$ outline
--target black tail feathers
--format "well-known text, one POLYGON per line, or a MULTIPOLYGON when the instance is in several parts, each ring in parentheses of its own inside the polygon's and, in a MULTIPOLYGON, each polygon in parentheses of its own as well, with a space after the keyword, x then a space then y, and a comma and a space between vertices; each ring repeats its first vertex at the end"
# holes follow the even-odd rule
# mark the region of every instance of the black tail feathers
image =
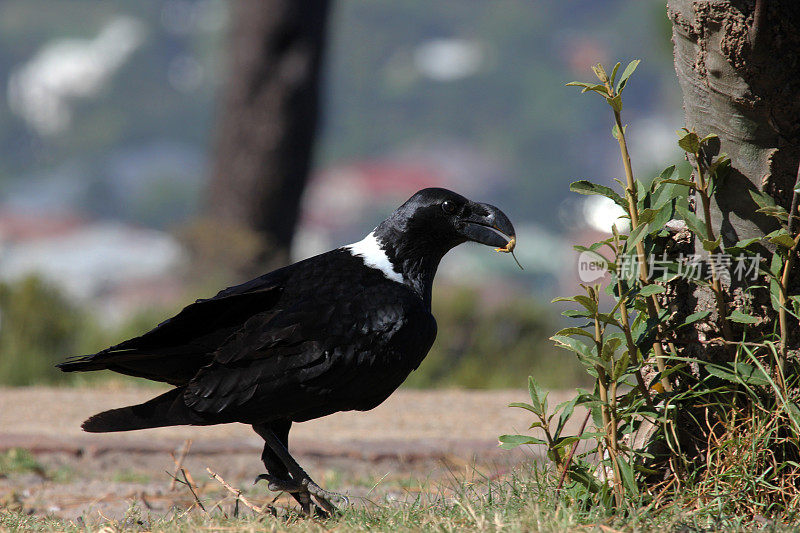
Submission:
POLYGON ((94 359, 95 355, 93 353, 92 355, 74 356, 65 361, 55 365, 59 369, 64 372, 86 371, 97 370, 102 370, 108 368, 105 364, 94 359))
POLYGON ((142 404, 104 411, 88 418, 82 425, 83 430, 89 432, 109 432, 126 431, 187 424, 197 424, 202 422, 192 419, 191 413, 183 401, 184 387, 178 387, 167 392, 142 404))

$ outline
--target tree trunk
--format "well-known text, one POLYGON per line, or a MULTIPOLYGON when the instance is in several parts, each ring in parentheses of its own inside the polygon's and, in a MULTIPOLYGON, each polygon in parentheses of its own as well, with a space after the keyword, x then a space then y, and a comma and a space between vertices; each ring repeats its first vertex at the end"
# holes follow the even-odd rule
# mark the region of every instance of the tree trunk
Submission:
POLYGON ((762 236, 777 228, 775 220, 755 212, 757 208, 747 190, 767 191, 781 205, 789 210, 800 161, 800 2, 794 0, 669 0, 668 11, 673 27, 675 67, 683 94, 687 128, 696 130, 701 137, 712 132, 720 136, 721 150, 731 157, 732 172, 716 193, 712 213, 715 227, 720 228, 724 244, 729 245, 743 239, 762 236))
MULTIPOLYGON (((747 238, 760 238, 780 227, 776 219, 756 212, 759 207, 748 191, 767 193, 789 211, 796 200, 793 190, 797 181, 800 158, 800 3, 796 0, 668 0, 668 14, 673 24, 674 59, 678 79, 683 93, 686 127, 697 132, 700 137, 713 133, 719 136, 719 150, 731 158, 731 172, 716 188, 711 204, 711 220, 716 234, 722 236, 723 249, 747 238)), ((671 310, 684 317, 696 311, 712 310, 711 319, 677 331, 672 339, 680 356, 705 361, 724 362, 733 359, 735 350, 717 341, 723 336, 713 294, 709 287, 677 279, 673 289, 681 296, 671 310)), ((756 325, 748 327, 748 342, 777 330, 778 315, 773 308, 769 291, 762 288, 770 283, 762 277, 756 281, 728 277, 722 276, 727 315, 736 308, 763 319, 756 325)), ((697 421, 708 420, 705 403, 689 401, 678 410, 676 427, 682 450, 696 457, 706 457, 710 429, 697 421)), ((730 322, 731 340, 741 340, 744 332, 743 324, 730 322)), ((796 349, 800 332, 795 319, 787 338, 796 349)), ((761 249, 762 268, 767 268, 775 247, 761 249)), ((694 245, 687 243, 688 250, 707 257, 699 239, 695 238, 694 245)), ((703 365, 691 365, 691 374, 700 379, 705 371, 703 365)), ((788 293, 797 294, 796 286, 788 293)), ((770 368, 771 358, 764 363, 770 368)))
POLYGON ((298 217, 300 198, 308 176, 317 121, 320 65, 329 10, 329 0, 239 0, 234 3, 227 80, 218 122, 215 163, 208 198, 208 212, 212 221, 205 230, 213 233, 219 247, 248 248, 230 265, 242 276, 252 276, 288 263, 292 237, 298 217))

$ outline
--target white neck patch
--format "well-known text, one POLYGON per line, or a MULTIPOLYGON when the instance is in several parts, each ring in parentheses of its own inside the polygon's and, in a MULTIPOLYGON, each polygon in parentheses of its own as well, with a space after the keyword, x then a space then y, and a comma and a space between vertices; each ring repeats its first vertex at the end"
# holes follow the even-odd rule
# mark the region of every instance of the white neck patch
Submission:
POLYGON ((388 257, 375 236, 373 231, 362 240, 344 247, 345 249, 349 250, 352 255, 361 257, 365 265, 380 270, 386 278, 401 283, 403 282, 402 274, 398 273, 394 268, 388 257))

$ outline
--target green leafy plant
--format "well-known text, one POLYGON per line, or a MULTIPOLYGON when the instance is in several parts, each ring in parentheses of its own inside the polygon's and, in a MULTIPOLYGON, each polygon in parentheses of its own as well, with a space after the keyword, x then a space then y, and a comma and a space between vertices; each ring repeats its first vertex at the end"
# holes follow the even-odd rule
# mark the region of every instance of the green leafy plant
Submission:
POLYGON ((531 427, 544 436, 504 435, 499 438, 502 446, 543 445, 558 474, 559 484, 572 501, 618 510, 644 506, 659 507, 695 491, 697 502, 737 511, 757 502, 774 513, 800 503, 799 465, 800 410, 797 403, 797 372, 788 370, 789 315, 797 321, 800 298, 789 293, 789 280, 800 235, 792 232, 796 198, 790 213, 765 194, 753 194, 761 213, 777 218, 782 227, 762 239, 750 239, 725 247, 710 214, 715 191, 724 184, 731 164, 716 135, 681 129, 677 142, 692 165, 692 176, 684 176, 672 165, 646 184, 634 177, 627 144, 627 128, 622 119, 622 94, 638 65, 637 59, 620 72, 620 62, 609 73, 599 64, 592 69, 599 83, 573 82, 566 84, 603 97, 613 115, 612 136, 617 142, 625 175, 618 190, 583 179, 570 185, 573 192, 605 196, 623 209, 630 228, 624 232, 615 224, 610 237, 589 246, 574 247, 606 272, 605 283, 582 286, 584 293, 554 301, 578 304, 562 314, 577 321, 552 337, 556 345, 573 352, 595 384, 592 390, 579 390, 574 398, 549 410, 546 394, 531 377, 529 384, 531 403, 511 404, 530 411, 535 418, 531 427), (763 327, 775 317, 754 315, 740 305, 734 308, 724 279, 728 265, 720 259, 735 254, 755 261, 768 285, 751 284, 745 291, 768 291, 778 318, 779 332, 763 327), (702 268, 690 273, 682 255, 666 251, 672 234, 665 229, 669 222, 702 245, 702 268), (740 498, 725 500, 722 494, 709 489, 723 477, 729 486, 734 484, 735 463, 749 445, 762 468, 741 476, 740 498), (688 285, 688 292, 710 290, 714 307, 685 314, 675 312, 672 288, 680 284, 688 285), (719 357, 699 357, 680 342, 679 334, 703 324, 702 350, 723 349, 719 357), (761 263, 752 245, 768 242, 775 246, 774 255, 761 263), (567 421, 582 410, 587 415, 577 434, 566 433, 567 421), (705 461, 709 456, 719 461, 712 466, 705 461))

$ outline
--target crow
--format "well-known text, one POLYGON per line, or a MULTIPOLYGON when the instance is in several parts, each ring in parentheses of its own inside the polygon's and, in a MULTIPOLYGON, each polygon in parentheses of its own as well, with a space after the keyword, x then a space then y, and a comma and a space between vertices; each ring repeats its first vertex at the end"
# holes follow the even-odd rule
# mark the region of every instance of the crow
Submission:
POLYGON ((57 366, 64 372, 106 370, 171 384, 173 389, 144 403, 101 412, 87 419, 81 427, 88 432, 112 432, 180 425, 207 425, 237 422, 248 424, 266 441, 261 458, 268 472, 255 478, 267 480, 270 490, 291 492, 306 514, 313 509, 323 514, 336 512, 334 501, 346 504, 346 498, 319 487, 288 453, 288 433, 293 422, 302 422, 345 410, 369 410, 381 404, 419 366, 434 342, 438 328, 431 311, 432 283, 441 259, 452 248, 469 240, 511 252, 516 244, 515 229, 505 214, 493 205, 473 202, 444 188, 428 188, 417 192, 360 241, 284 267, 191 304, 148 332, 91 355, 72 357, 57 366))

